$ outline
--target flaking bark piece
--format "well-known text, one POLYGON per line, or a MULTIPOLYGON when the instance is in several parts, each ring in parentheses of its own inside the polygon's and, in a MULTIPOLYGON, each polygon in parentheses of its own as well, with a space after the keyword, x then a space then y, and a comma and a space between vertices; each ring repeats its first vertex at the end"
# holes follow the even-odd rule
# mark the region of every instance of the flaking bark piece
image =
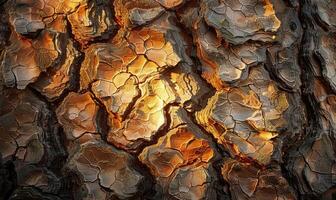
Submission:
POLYGON ((99 107, 98 106, 93 99, 93 95, 88 92, 82 94, 71 92, 63 101, 57 109, 56 112, 59 123, 63 126, 68 139, 71 140, 75 139, 81 136, 86 133, 98 133, 97 116, 98 111, 99 107))
POLYGON ((268 164, 275 149, 272 139, 278 136, 278 130, 288 125, 285 119, 284 114, 289 106, 287 94, 279 90, 274 83, 269 77, 265 69, 259 67, 252 69, 246 82, 242 82, 239 87, 231 88, 227 90, 218 91, 213 97, 209 99, 205 108, 196 114, 197 121, 215 137, 219 143, 225 146, 233 156, 249 157, 263 164, 268 164))
POLYGON ((0 149, 3 159, 6 160, 16 157, 16 159, 25 163, 39 163, 43 157, 45 153, 42 137, 44 131, 48 131, 44 129, 45 128, 47 121, 41 121, 43 115, 45 115, 49 112, 45 104, 38 99, 29 91, 18 91, 13 89, 4 91, 0 97, 0 149))
POLYGON ((120 25, 124 28, 130 29, 139 26, 144 25, 159 17, 160 15, 164 13, 164 9, 159 3, 154 0, 144 0, 140 1, 134 0, 115 0, 114 3, 114 7, 116 15, 116 17, 120 25))
POLYGON ((146 165, 157 181, 156 188, 160 188, 161 195, 168 197, 172 196, 178 199, 211 199, 216 197, 212 188, 215 184, 216 178, 213 177, 214 171, 212 167, 212 162, 216 159, 217 153, 213 145, 209 142, 207 137, 203 137, 202 133, 188 118, 186 112, 182 108, 173 107, 170 113, 171 121, 172 119, 171 127, 175 127, 168 130, 166 134, 157 141, 157 143, 145 148, 138 157, 142 163, 146 165))
POLYGON ((81 178, 82 183, 81 188, 76 195, 78 198, 85 199, 107 199, 107 197, 111 195, 116 197, 119 199, 128 199, 137 195, 141 195, 145 186, 143 185, 144 181, 144 176, 134 168, 134 159, 127 153, 117 150, 109 145, 100 140, 92 140, 80 145, 79 149, 72 157, 69 161, 68 167, 77 173, 81 178))
POLYGON ((216 29, 217 34, 227 41, 233 44, 241 44, 249 40, 252 40, 266 42, 272 42, 275 38, 275 33, 280 27, 281 23, 275 14, 272 3, 268 0, 253 0, 235 1, 213 0, 202 1, 202 11, 204 15, 204 18, 207 24, 216 29))
POLYGON ((285 199, 292 200, 296 199, 296 197, 288 183, 286 179, 282 175, 280 170, 276 169, 260 169, 252 164, 246 163, 239 163, 238 161, 231 159, 225 160, 221 170, 225 181, 229 182, 230 188, 231 196, 233 200, 248 199, 285 199))
POLYGON ((11 45, 6 48, 2 53, 1 57, 2 59, 0 65, 1 73, 4 83, 8 87, 16 87, 19 89, 24 89, 30 83, 35 82, 38 78, 41 72, 46 70, 57 62, 60 58, 61 53, 59 47, 59 39, 60 35, 59 33, 43 30, 36 39, 32 40, 23 38, 18 35, 15 32, 11 34, 11 45))

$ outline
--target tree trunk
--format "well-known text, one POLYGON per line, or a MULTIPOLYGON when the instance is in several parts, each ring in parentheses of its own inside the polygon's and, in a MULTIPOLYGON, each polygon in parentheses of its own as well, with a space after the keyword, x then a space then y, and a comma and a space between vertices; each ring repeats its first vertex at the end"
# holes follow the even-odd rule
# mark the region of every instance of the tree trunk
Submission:
POLYGON ((173 199, 238 199, 321 199, 332 200, 336 197, 336 0, 77 0, 0 0, 0 199, 173 199))

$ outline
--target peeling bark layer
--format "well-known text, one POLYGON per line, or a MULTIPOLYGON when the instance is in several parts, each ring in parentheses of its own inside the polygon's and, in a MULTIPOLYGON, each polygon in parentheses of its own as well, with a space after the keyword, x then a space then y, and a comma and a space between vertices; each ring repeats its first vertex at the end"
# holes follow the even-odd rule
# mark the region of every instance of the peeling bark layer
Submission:
POLYGON ((177 199, 182 200, 213 199, 268 199, 320 199, 333 200, 336 196, 336 0, 8 0, 0 0, 0 199, 98 199, 177 199))

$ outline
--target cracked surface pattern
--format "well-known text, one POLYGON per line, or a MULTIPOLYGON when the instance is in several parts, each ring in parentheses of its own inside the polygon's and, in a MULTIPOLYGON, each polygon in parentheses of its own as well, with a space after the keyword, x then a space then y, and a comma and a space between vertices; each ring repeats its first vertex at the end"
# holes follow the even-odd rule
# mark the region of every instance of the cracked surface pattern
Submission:
POLYGON ((288 109, 289 105, 285 92, 279 91, 274 83, 270 79, 266 70, 260 67, 255 67, 250 72, 250 77, 235 88, 231 88, 227 91, 223 91, 217 92, 214 96, 210 98, 205 108, 196 114, 197 120, 222 144, 228 148, 231 154, 241 156, 248 156, 263 164, 268 164, 273 153, 274 147, 272 139, 278 136, 278 130, 285 128, 289 122, 285 119, 284 112, 288 109))
POLYGON ((16 91, 11 91, 3 94, 1 101, 2 108, 1 113, 1 151, 3 159, 7 159, 13 156, 17 157, 20 160, 30 163, 38 163, 42 158, 44 154, 44 149, 42 148, 42 144, 40 140, 42 136, 42 125, 39 124, 39 119, 43 113, 41 112, 46 112, 46 108, 45 104, 35 97, 30 92, 20 93, 16 91))
POLYGON ((83 196, 79 198, 89 199, 103 199, 115 196, 121 199, 126 199, 134 196, 138 193, 141 193, 140 186, 144 181, 144 176, 140 174, 137 170, 133 169, 132 158, 131 156, 124 152, 119 151, 100 140, 90 140, 79 145, 80 150, 75 153, 70 159, 68 164, 70 169, 72 169, 77 172, 82 179, 84 183, 82 190, 86 191, 84 194, 78 193, 83 196))
POLYGON ((244 165, 235 160, 230 159, 225 161, 222 167, 222 172, 223 176, 226 181, 230 182, 231 186, 230 188, 232 199, 295 199, 294 193, 291 189, 286 179, 281 175, 281 171, 278 169, 274 169, 270 170, 266 169, 260 169, 252 165, 244 165))
POLYGON ((89 92, 83 93, 85 94, 69 93, 68 95, 57 109, 56 112, 59 123, 63 126, 65 132, 68 136, 68 138, 77 138, 81 136, 86 133, 98 133, 97 127, 98 129, 97 119, 97 115, 99 107, 93 100, 92 94, 91 96, 89 92))
POLYGON ((218 34, 232 44, 240 44, 245 42, 248 40, 254 40, 266 42, 271 41, 275 38, 273 34, 275 32, 279 29, 281 22, 277 17, 272 3, 268 0, 248 0, 236 1, 212 0, 206 1, 207 0, 201 2, 205 4, 202 8, 205 21, 212 27, 216 29, 218 34))
POLYGON ((233 199, 242 200, 281 199, 285 200, 336 199, 336 44, 336 0, 0 0, 0 199, 95 200, 143 200, 198 200, 233 199))

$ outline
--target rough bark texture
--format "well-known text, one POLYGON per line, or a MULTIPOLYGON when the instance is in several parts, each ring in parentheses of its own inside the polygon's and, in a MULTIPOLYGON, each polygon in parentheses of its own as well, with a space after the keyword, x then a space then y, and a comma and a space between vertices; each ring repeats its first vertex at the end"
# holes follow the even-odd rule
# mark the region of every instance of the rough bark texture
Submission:
POLYGON ((0 199, 45 199, 49 200, 74 199, 172 199, 188 200, 205 199, 267 200, 286 199, 336 199, 336 0, 0 0, 0 199))

